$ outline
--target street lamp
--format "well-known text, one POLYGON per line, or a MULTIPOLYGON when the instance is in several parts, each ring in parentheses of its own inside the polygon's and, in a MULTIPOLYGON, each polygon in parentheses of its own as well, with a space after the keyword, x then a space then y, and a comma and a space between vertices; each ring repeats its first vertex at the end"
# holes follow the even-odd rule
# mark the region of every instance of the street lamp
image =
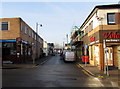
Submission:
MULTIPOLYGON (((106 54, 107 50, 106 45, 106 40, 104 38, 103 42, 104 54, 104 75, 105 73, 108 77, 109 75, 108 69, 109 71, 108 66, 108 65, 107 52, 106 54)), ((98 21, 101 21, 101 27, 102 25, 101 30, 103 30, 103 23, 102 22, 105 17, 100 17, 96 16, 98 21)), ((105 15, 104 14, 104 16, 105 16, 105 15)))
POLYGON ((42 24, 36 23, 36 59, 38 56, 38 42, 37 44, 38 38, 38 26, 42 27, 42 24))

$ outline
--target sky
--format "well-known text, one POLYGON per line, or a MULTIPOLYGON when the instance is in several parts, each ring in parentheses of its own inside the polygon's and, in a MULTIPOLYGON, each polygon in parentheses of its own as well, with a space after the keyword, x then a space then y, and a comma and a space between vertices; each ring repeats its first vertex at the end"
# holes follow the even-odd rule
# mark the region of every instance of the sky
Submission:
POLYGON ((67 42, 66 34, 68 34, 69 40, 70 43, 70 35, 72 28, 72 26, 81 26, 81 25, 85 20, 90 13, 96 5, 113 4, 119 3, 118 2, 118 0, 115 0, 111 2, 92 2, 68 2, 70 1, 64 2, 44 2, 43 1, 41 2, 35 1, 29 2, 29 0, 25 2, 14 2, 16 1, 8 2, 2 2, 2 12, 1 17, 4 18, 21 17, 32 29, 36 30, 36 23, 42 24, 43 25, 42 27, 38 27, 39 31, 39 35, 46 41, 49 43, 51 42, 62 45, 62 44, 67 42))

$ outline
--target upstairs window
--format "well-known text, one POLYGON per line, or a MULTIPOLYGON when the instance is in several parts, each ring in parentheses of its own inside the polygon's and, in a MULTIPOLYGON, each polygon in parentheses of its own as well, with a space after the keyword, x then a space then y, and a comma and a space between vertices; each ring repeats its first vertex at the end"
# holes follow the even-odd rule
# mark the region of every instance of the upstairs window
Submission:
POLYGON ((31 30, 29 28, 28 32, 29 30, 29 36, 31 36, 31 30))
POLYGON ((111 25, 115 24, 115 13, 108 13, 107 16, 107 21, 109 25, 111 25))
POLYGON ((21 32, 23 28, 23 24, 21 22, 21 32))
POLYGON ((1 22, 1 29, 0 30, 8 30, 8 22, 1 22))
POLYGON ((25 32, 27 35, 27 27, 25 27, 25 32))
POLYGON ((32 32, 32 38, 34 38, 34 32, 32 32))

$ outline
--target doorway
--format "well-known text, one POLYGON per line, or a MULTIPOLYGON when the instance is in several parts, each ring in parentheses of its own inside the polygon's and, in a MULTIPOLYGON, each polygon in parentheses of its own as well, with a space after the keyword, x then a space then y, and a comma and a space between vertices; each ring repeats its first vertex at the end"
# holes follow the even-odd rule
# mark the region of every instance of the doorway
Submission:
POLYGON ((108 61, 108 66, 113 66, 113 48, 111 47, 107 47, 106 55, 107 63, 108 61))

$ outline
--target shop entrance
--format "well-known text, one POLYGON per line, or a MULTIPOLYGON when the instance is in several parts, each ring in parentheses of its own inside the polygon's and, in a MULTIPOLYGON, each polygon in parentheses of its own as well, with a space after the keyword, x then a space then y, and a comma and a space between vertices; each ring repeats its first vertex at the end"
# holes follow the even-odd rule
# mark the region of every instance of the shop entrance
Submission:
POLYGON ((113 48, 111 47, 107 47, 106 55, 107 63, 108 61, 108 66, 113 66, 113 48))
POLYGON ((96 45, 95 48, 94 54, 95 54, 94 58, 95 58, 94 64, 97 66, 101 65, 100 64, 99 60, 100 62, 99 57, 99 46, 96 45))

